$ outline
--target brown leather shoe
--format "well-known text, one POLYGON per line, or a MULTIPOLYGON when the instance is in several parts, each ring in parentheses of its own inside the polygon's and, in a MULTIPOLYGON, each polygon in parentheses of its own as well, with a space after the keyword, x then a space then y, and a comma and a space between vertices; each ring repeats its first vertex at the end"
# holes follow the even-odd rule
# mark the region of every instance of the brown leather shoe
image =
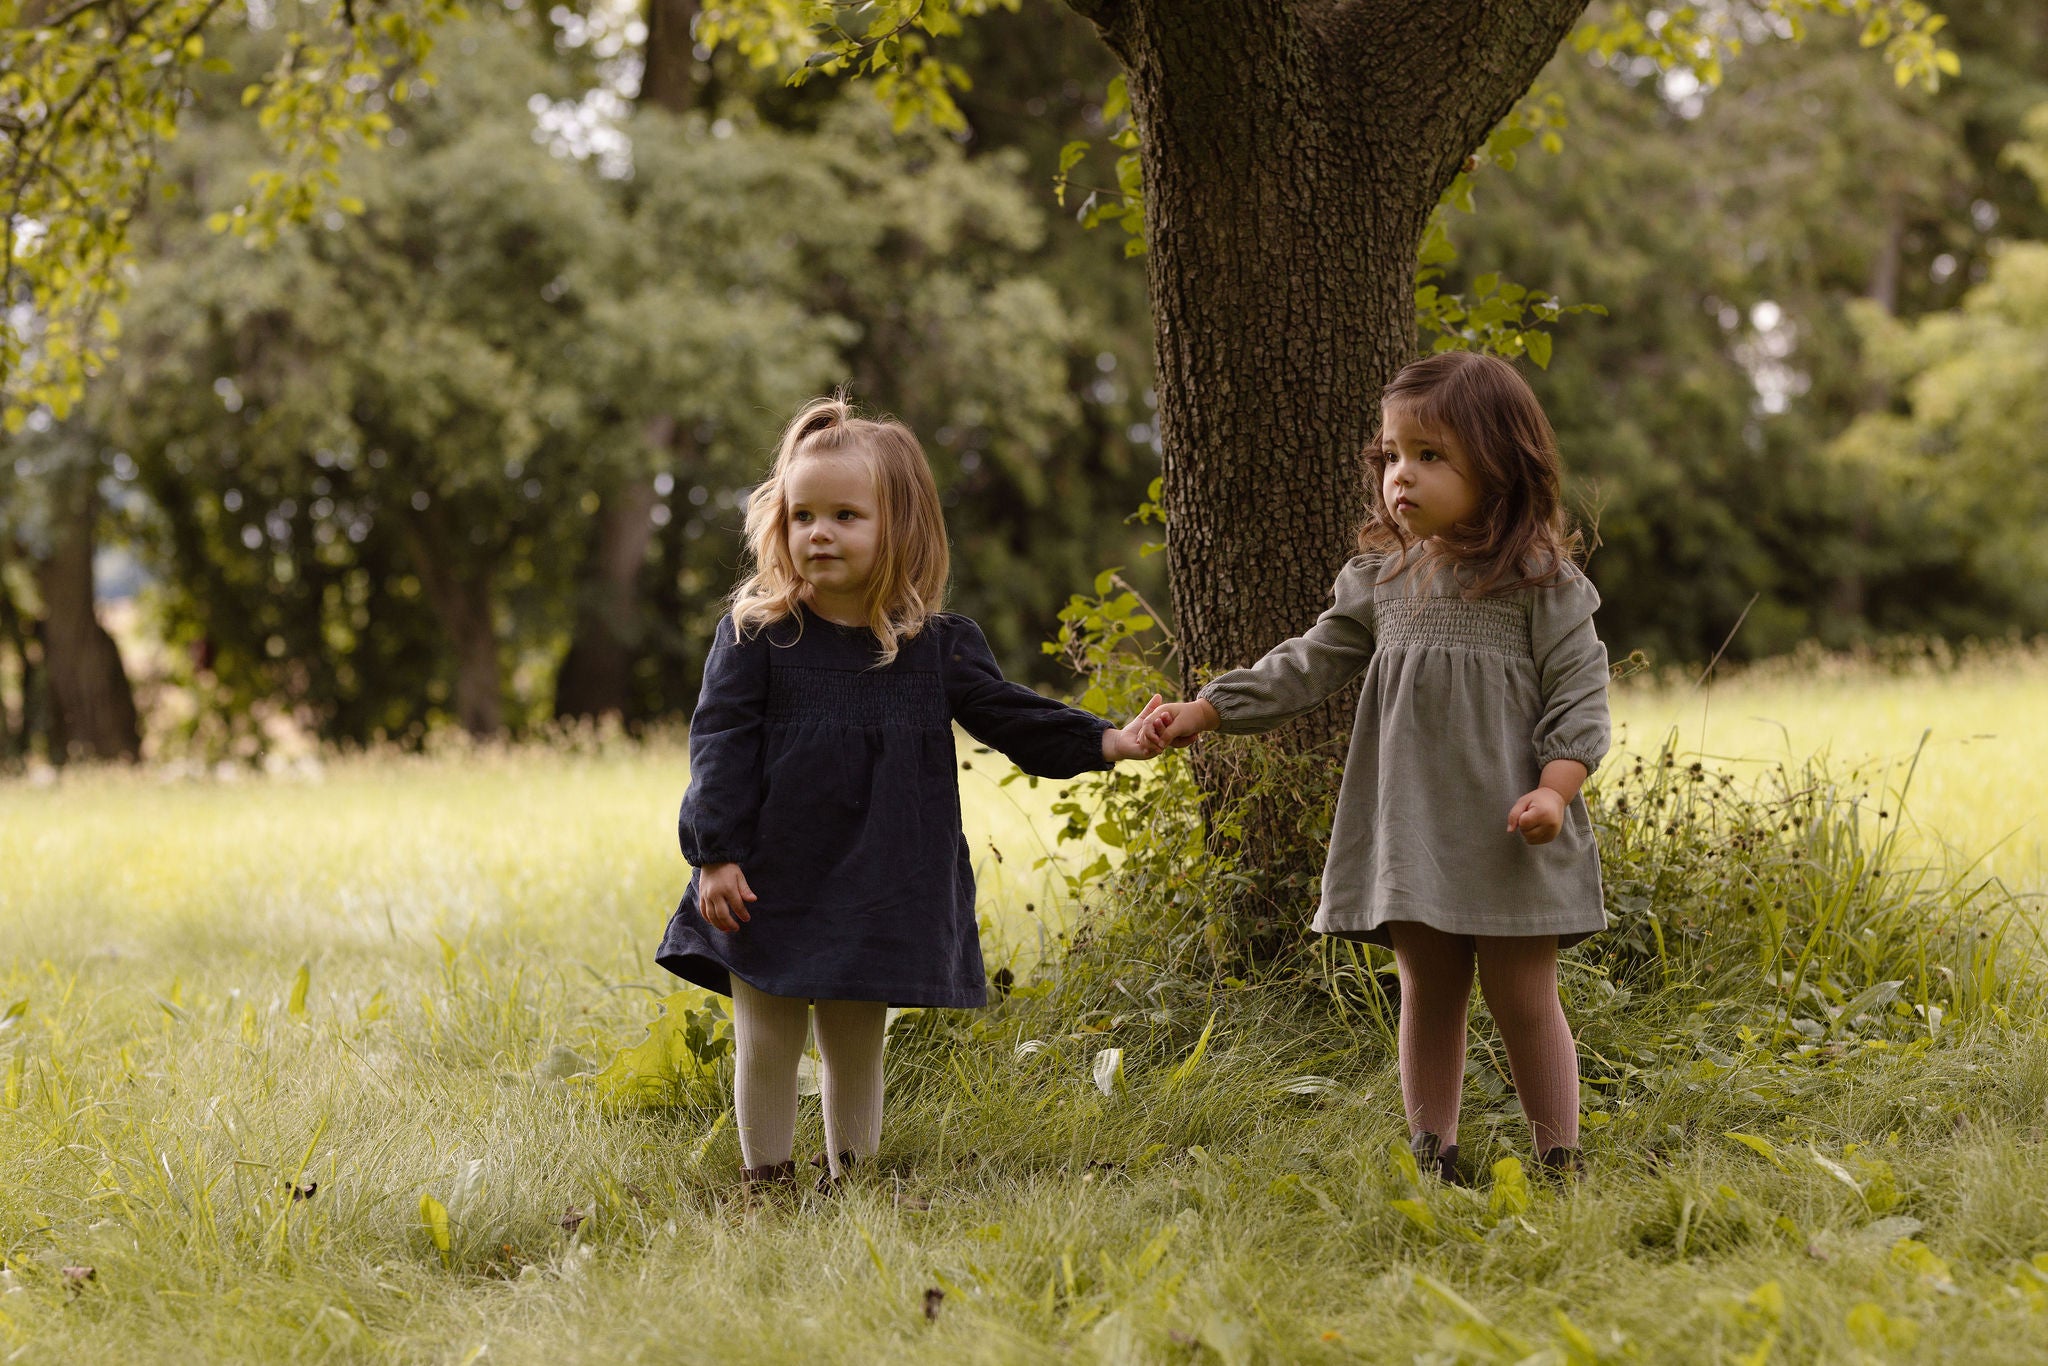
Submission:
POLYGON ((1444 1145, 1436 1134, 1423 1130, 1411 1137, 1411 1149, 1419 1169, 1423 1174, 1436 1176, 1448 1184, 1461 1187, 1467 1184, 1457 1166, 1458 1145, 1444 1145))
POLYGON ((750 1194, 769 1187, 791 1185, 795 1182, 796 1170, 794 1160, 790 1159, 779 1163, 749 1168, 744 1166, 740 1171, 742 1193, 750 1194))
POLYGON ((1538 1156, 1537 1163, 1540 1174, 1562 1185, 1576 1181, 1584 1174, 1585 1166, 1581 1152, 1577 1147, 1552 1147, 1538 1156))
POLYGON ((830 1195, 845 1178, 845 1174, 856 1165, 857 1159, 853 1151, 844 1151, 839 1156, 840 1177, 831 1176, 830 1165, 825 1154, 816 1154, 810 1159, 811 1164, 822 1170, 816 1181, 815 1188, 820 1195, 830 1195))

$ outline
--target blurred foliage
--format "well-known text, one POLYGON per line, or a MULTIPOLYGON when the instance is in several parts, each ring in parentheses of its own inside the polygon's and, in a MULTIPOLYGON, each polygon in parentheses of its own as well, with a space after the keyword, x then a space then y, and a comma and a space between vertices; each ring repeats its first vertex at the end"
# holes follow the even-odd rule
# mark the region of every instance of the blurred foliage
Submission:
MULTIPOLYGON (((2048 15, 1996 0, 1948 6, 1962 70, 1937 96, 1869 79, 1868 58, 1853 35, 1815 31, 1802 46, 1760 45, 1729 66, 1717 90, 1644 58, 1561 55, 1539 83, 1572 111, 1565 156, 1525 158, 1513 174, 1478 178, 1478 213, 1459 228, 1466 260, 1566 298, 1604 303, 1606 318, 1574 320, 1547 371, 1530 375, 1558 430, 1575 504, 1600 533, 1590 569, 1603 594, 1602 631, 1611 642, 1665 661, 1707 660, 1738 623, 1730 657, 1773 655, 1811 638, 1837 648, 1889 634, 1991 635, 2048 630, 2048 618, 1972 568, 1956 538, 1933 535, 1923 510, 1829 453, 1829 440, 1864 414, 1886 411, 1894 397, 1864 366, 1857 312, 1871 308, 1905 320, 1954 307, 2006 239, 2048 235, 2040 198, 2004 158, 2029 104, 2048 97, 2048 15)), ((1967 541, 2002 525, 2019 537, 2039 522, 2015 504, 1995 507, 1967 541)))
MULTIPOLYGON (((108 501, 103 535, 141 555, 188 741, 248 745, 262 707, 290 709, 335 741, 415 735, 472 707, 480 669, 514 731, 544 721, 574 617, 594 506, 634 480, 654 485, 629 720, 687 711, 708 626, 737 566, 739 506, 788 410, 835 382, 913 424, 933 456, 957 549, 955 596, 1019 674, 1058 682, 1059 662, 1036 652, 1069 592, 1121 561, 1138 593, 1162 603, 1161 568, 1122 520, 1156 472, 1144 281, 1112 234, 1087 234, 1092 171, 1066 156, 1075 141, 1128 143, 1137 130, 1111 97, 1116 64, 1086 23, 1060 5, 990 6, 944 40, 956 120, 891 132, 889 116, 822 64, 795 90, 730 45, 697 52, 691 113, 636 109, 631 5, 493 6, 438 31, 435 87, 402 62, 356 84, 381 148, 337 153, 294 233, 254 231, 251 176, 281 164, 265 103, 293 46, 290 23, 221 22, 179 81, 182 132, 152 145, 155 197, 121 229, 138 262, 120 360, 68 418, 37 408, 0 461, 0 712, 7 755, 29 750, 35 729, 35 563, 57 471, 96 470, 108 501)), ((2027 355, 2048 211, 2029 176, 2024 113, 2048 98, 2048 17, 2010 0, 1968 0, 1932 15, 1864 5, 1862 26, 1817 25, 1802 45, 1757 41, 1721 70, 1746 28, 1688 36, 1697 14, 1600 8, 1445 197, 1420 282, 1439 338, 1526 354, 1602 543, 1593 561, 1609 639, 1669 661, 1707 658, 1756 598, 1729 650, 1737 658, 1905 632, 1958 636, 2048 629, 2038 583, 2039 469, 2027 355), (1900 61, 1867 25, 1879 9, 1938 39, 1904 82, 1870 79, 1871 48, 1900 61), (1552 353, 1548 314, 1584 303, 1609 312, 1571 320, 1552 353)), ((1765 39, 1814 6, 1763 6, 1742 21, 1765 39)))
MULTIPOLYGON (((2012 241, 1998 244, 1987 261, 1984 279, 1958 305, 1905 323, 1866 303, 1853 311, 1875 371, 1904 399, 1900 406, 1862 415, 1831 447, 1850 474, 1911 520, 1924 555, 1946 566, 2014 620, 2048 623, 2048 463, 2043 449, 2048 431, 2048 242, 2012 241)), ((2008 149, 2007 161, 2032 177, 2048 207, 2048 103, 2027 118, 2027 138, 2008 149)))
POLYGON ((533 92, 574 95, 523 23, 444 29, 453 64, 440 89, 406 109, 387 150, 348 168, 361 208, 257 254, 204 226, 215 195, 262 153, 230 100, 192 118, 175 170, 188 193, 151 215, 151 263, 138 282, 125 352, 88 418, 142 494, 135 529, 167 572, 156 604, 218 712, 243 713, 261 697, 289 702, 334 740, 417 732, 457 696, 462 635, 479 612, 490 629, 486 667, 514 680, 513 726, 546 717, 548 664, 564 645, 582 529, 600 490, 625 477, 653 477, 673 585, 642 682, 644 714, 688 708, 695 658, 731 578, 741 504, 789 407, 838 381, 907 418, 929 441, 961 551, 962 604, 992 611, 991 635, 1015 645, 1039 628, 1016 621, 1020 603, 1055 605, 1056 577, 1094 559, 1150 470, 1116 418, 1138 404, 1093 336, 1105 322, 1032 267, 1046 234, 1014 153, 969 159, 949 138, 894 138, 859 104, 828 109, 812 131, 777 130, 739 108, 717 120, 642 112, 632 124, 631 175, 607 179, 533 137, 533 92))
POLYGON ((354 209, 337 172, 345 148, 379 142, 392 123, 387 109, 424 84, 416 70, 431 48, 431 29, 462 11, 458 0, 404 0, 372 6, 292 0, 247 5, 218 0, 0 0, 0 229, 5 239, 0 265, 0 425, 15 433, 39 407, 65 416, 120 332, 115 307, 124 296, 136 213, 147 195, 197 83, 235 70, 217 49, 244 27, 271 35, 271 62, 248 72, 239 95, 259 125, 269 153, 221 208, 215 227, 266 242, 331 206, 354 209))

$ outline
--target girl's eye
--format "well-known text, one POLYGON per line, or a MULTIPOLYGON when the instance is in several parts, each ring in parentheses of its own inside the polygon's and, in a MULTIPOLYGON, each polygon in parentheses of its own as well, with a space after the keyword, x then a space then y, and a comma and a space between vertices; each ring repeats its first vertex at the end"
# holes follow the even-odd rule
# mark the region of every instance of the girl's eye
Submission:
POLYGON ((1432 450, 1426 449, 1420 453, 1419 459, 1426 461, 1434 461, 1439 458, 1438 453, 1432 450))
POLYGON ((792 520, 799 524, 804 524, 809 521, 811 514, 807 512, 797 512, 793 514, 792 520))
POLYGON ((842 510, 838 515, 841 521, 846 521, 853 520, 856 514, 850 510, 842 510))

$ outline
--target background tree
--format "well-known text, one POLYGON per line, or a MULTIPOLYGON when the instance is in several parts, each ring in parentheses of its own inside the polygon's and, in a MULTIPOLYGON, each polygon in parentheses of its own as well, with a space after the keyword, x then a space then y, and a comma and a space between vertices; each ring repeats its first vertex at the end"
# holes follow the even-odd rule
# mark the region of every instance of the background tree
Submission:
MULTIPOLYGON (((380 135, 388 91, 405 92, 375 77, 417 62, 426 50, 426 28, 448 13, 453 0, 397 0, 359 22, 353 4, 286 1, 254 12, 222 0, 0 0, 0 374, 0 430, 36 436, 67 415, 108 358, 132 254, 131 230, 198 74, 221 63, 206 54, 209 39, 250 26, 273 28, 281 39, 275 63, 248 90, 274 156, 240 191, 225 226, 261 239, 337 200, 334 164, 343 146, 380 135)), ((16 542, 36 549, 38 671, 46 687, 49 756, 132 757, 137 750, 132 692, 120 659, 94 612, 91 569, 98 541, 103 446, 87 440, 60 440, 32 464, 41 485, 32 501, 45 520, 16 542)), ((7 614, 22 617, 21 603, 10 599, 7 614)))
MULTIPOLYGON (((2043 433, 2048 431, 2048 242, 2008 238, 1990 252, 1983 282, 1972 287, 1957 306, 1904 323, 1873 302, 1856 311, 1875 372, 1899 402, 1864 415, 1833 444, 1833 454, 1911 529, 1923 561, 1939 571, 1933 587, 1955 626, 1990 635, 2015 623, 2048 624, 2048 463, 2042 456, 2043 433)), ((2048 104, 2039 105, 2026 120, 2025 137, 2008 148, 2007 164, 2033 178, 2043 206, 2048 206, 2048 104)))
MULTIPOLYGON (((481 735, 514 725, 549 707, 546 665, 585 624, 590 547, 606 545, 606 506, 631 509, 616 583, 644 576, 648 527, 670 533, 630 715, 686 709, 694 664, 735 562, 726 530, 794 399, 850 377, 863 393, 903 395, 896 407, 928 434, 952 498, 979 484, 957 514, 989 527, 1036 508, 1072 545, 1040 555, 1050 537, 976 538, 964 557, 1032 572, 993 597, 1014 640, 1016 607, 1045 575, 1095 562, 1101 541, 1075 539, 1075 527, 1105 520, 1093 501, 1098 471, 1069 463, 1086 405, 1071 388, 1078 367, 1100 376, 1090 320, 1028 266, 1044 237, 1044 217, 1003 159, 968 159, 948 138, 892 138, 864 104, 827 109, 809 132, 778 130, 746 117, 635 120, 630 176, 557 155, 534 136, 534 102, 575 96, 577 75, 535 42, 532 21, 509 18, 444 29, 445 51, 462 59, 439 89, 398 116, 392 147, 348 173, 362 212, 336 216, 257 255, 205 229, 206 211, 260 151, 226 81, 204 90, 175 169, 185 194, 153 215, 124 354, 92 405, 138 464, 159 562, 170 570, 162 608, 231 711, 282 698, 333 739, 415 734, 444 707, 481 735)), ((1106 499, 1113 528, 1150 472, 1106 499)))
MULTIPOLYGON (((1873 80, 1855 34, 1816 32, 1803 45, 1769 44, 1750 51, 1715 92, 1648 62, 1564 52, 1539 81, 1572 111, 1566 156, 1526 158, 1514 174, 1479 177, 1480 214, 1457 222, 1467 261, 1564 296, 1609 304, 1608 316, 1575 322, 1548 369, 1531 375, 1559 429, 1577 501, 1597 513, 1602 543, 1591 564, 1604 596, 1602 626, 1611 641, 1663 661, 1706 661, 1741 620, 1729 652, 1735 659, 1778 653, 1809 639, 1837 647, 1885 634, 1955 634, 1993 622, 2038 631, 2042 618, 2011 615, 2011 599, 1955 579, 1879 485, 1826 453, 1831 438, 1887 397, 1863 366, 1851 306, 1867 299, 1902 319, 1954 306, 1998 237, 2039 219, 2034 187, 2000 162, 2028 100, 2048 99, 2044 15, 1964 2, 1947 30, 1962 58, 1962 75, 1937 95, 1873 80)), ((1458 267, 1449 282, 1468 289, 1472 268, 1458 267)))

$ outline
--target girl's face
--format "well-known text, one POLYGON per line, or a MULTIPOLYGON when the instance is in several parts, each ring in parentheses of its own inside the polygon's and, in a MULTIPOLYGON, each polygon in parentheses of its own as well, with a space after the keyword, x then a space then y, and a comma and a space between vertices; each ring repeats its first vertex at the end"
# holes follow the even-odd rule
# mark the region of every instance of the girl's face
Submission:
POLYGON ((821 615, 850 624, 865 624, 865 596, 875 570, 881 535, 881 522, 873 472, 864 458, 814 455, 797 460, 786 473, 784 485, 787 548, 798 575, 810 586, 810 602, 821 615))
POLYGON ((1384 408, 1381 440, 1384 462, 1381 479, 1382 504, 1412 538, 1423 541, 1460 525, 1478 512, 1479 491, 1468 455, 1454 432, 1425 431, 1404 404, 1384 408))

